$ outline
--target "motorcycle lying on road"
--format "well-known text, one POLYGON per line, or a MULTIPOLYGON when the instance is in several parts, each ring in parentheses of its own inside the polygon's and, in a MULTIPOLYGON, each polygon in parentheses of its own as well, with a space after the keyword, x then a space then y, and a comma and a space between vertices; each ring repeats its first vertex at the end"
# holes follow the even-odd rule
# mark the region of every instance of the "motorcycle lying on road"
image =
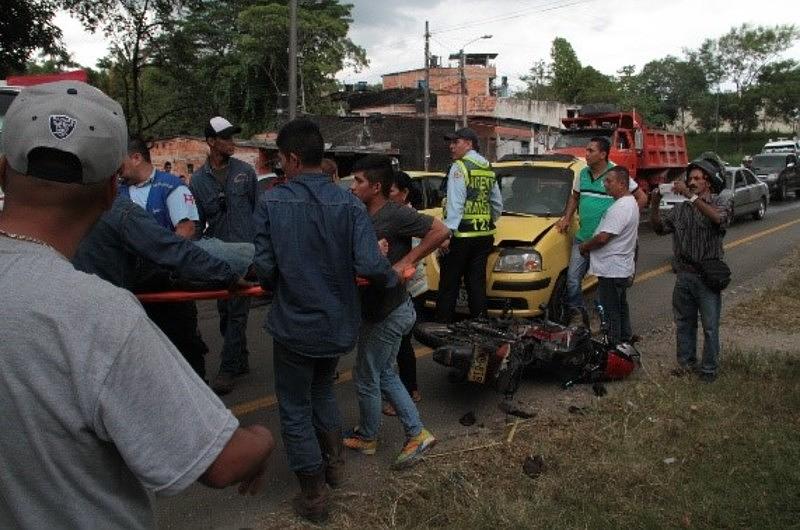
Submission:
POLYGON ((562 379, 564 389, 579 383, 591 383, 621 379, 628 376, 634 370, 634 362, 640 359, 640 354, 634 345, 629 343, 613 344, 608 335, 609 325, 599 302, 596 306, 600 319, 601 337, 592 337, 590 330, 582 326, 567 326, 549 319, 546 307, 542 307, 544 314, 543 318, 522 319, 509 316, 476 318, 450 324, 420 323, 415 327, 415 339, 434 349, 432 356, 435 362, 451 369, 449 378, 453 382, 468 382, 492 386, 509 401, 517 390, 522 376, 527 370, 544 370, 558 374, 562 379))

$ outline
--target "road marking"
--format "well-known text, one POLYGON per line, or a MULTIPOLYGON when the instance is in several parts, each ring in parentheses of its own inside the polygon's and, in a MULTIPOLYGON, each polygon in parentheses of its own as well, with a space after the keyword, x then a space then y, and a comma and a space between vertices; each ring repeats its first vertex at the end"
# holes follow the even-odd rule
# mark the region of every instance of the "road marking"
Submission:
MULTIPOLYGON (((235 416, 240 417, 262 409, 266 409, 274 406, 277 402, 275 395, 270 395, 262 398, 233 405, 230 409, 235 416)), ((792 221, 764 230, 731 242, 724 245, 724 249, 728 250, 751 242, 800 223, 800 218, 792 221)), ((671 265, 664 265, 637 275, 634 285, 651 279, 672 271, 671 265)), ((415 357, 420 358, 425 357, 434 351, 428 347, 423 346, 415 349, 415 357)), ((345 383, 352 380, 352 370, 348 370, 341 373, 335 384, 345 383)))

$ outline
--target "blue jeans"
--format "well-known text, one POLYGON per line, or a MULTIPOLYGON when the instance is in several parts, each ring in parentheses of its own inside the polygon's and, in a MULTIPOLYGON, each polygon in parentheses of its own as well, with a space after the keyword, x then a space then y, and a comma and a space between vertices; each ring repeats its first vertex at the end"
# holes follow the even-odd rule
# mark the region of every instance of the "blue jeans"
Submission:
POLYGON ((407 437, 417 436, 423 428, 418 411, 394 367, 395 361, 403 335, 409 333, 413 326, 416 317, 412 302, 409 298, 389 314, 383 321, 376 323, 364 322, 361 327, 358 344, 356 364, 356 384, 360 414, 359 431, 365 439, 376 440, 381 420, 381 393, 392 403, 403 426, 407 437))
POLYGON ((598 298, 600 303, 603 307, 609 327, 609 337, 613 344, 629 341, 632 335, 629 310, 626 294, 629 282, 629 278, 618 278, 598 277, 598 298))
POLYGON ((316 436, 316 431, 329 432, 341 430, 341 415, 333 391, 334 378, 339 357, 309 357, 296 353, 273 339, 273 358, 276 396, 278 401, 282 435, 290 469, 294 472, 313 474, 319 471, 324 464, 320 446, 316 436))
POLYGON ((249 372, 249 366, 246 336, 246 330, 251 298, 247 297, 234 297, 227 300, 217 300, 217 306, 220 318, 219 325, 220 332, 223 337, 223 348, 221 354, 219 372, 237 375, 249 372))
POLYGON ((570 259, 567 272, 566 287, 566 304, 568 308, 585 310, 582 292, 582 282, 588 271, 589 265, 589 258, 581 255, 579 249, 580 242, 574 239, 572 247, 570 259))
POLYGON ((697 364, 696 352, 698 312, 702 323, 704 339, 701 369, 703 373, 716 374, 718 367, 718 358, 720 350, 719 331, 719 325, 721 310, 721 293, 710 290, 702 281, 698 274, 686 272, 678 272, 673 294, 673 309, 677 330, 677 361, 681 367, 693 367, 697 364))
POLYGON ((235 273, 243 277, 254 260, 254 244, 245 242, 228 242, 215 238, 203 238, 193 242, 194 244, 213 256, 227 263, 235 273))

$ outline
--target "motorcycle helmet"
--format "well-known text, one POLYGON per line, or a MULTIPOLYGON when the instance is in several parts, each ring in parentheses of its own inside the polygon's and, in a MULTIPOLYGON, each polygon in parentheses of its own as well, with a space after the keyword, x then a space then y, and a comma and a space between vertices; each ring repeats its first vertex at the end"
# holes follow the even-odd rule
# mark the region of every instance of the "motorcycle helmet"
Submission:
POLYGON ((605 376, 610 380, 616 380, 625 378, 634 370, 634 355, 638 355, 633 347, 627 343, 623 343, 608 351, 607 354, 605 369, 605 376))
POLYGON ((697 158, 688 164, 686 170, 687 181, 688 175, 693 168, 699 169, 709 177, 711 188, 713 193, 718 194, 725 188, 724 171, 724 165, 716 153, 708 151, 703 153, 697 158))

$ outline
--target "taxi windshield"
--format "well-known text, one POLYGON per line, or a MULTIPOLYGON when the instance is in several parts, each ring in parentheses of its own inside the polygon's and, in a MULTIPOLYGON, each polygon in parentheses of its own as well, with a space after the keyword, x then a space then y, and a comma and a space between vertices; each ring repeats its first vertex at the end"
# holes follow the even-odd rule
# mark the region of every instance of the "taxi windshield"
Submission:
POLYGON ((500 184, 503 203, 504 214, 522 214, 540 216, 561 216, 565 210, 567 201, 572 188, 574 174, 571 170, 563 168, 525 166, 527 167, 499 168, 495 169, 500 184))

